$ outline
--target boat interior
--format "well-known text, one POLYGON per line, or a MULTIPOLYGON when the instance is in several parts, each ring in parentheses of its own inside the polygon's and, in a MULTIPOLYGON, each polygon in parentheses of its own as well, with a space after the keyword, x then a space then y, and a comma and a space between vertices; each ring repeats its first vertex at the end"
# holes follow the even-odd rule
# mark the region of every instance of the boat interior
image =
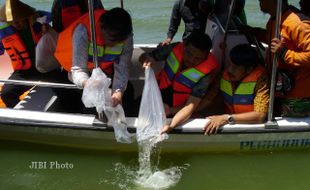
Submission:
MULTIPOLYGON (((54 92, 52 88, 48 87, 42 87, 39 85, 31 88, 30 92, 13 108, 20 110, 26 110, 48 112, 63 112, 61 105, 57 96, 54 92)), ((138 60, 139 57, 142 53, 151 51, 156 48, 157 44, 135 44, 131 65, 130 68, 130 75, 129 82, 131 86, 132 84, 134 94, 132 101, 137 101, 141 96, 143 88, 144 82, 144 70, 138 60)), ((213 47, 211 51, 215 55, 220 65, 223 61, 223 52, 219 45, 223 40, 225 29, 224 24, 214 13, 208 18, 206 33, 209 34, 213 42, 213 47)), ((232 47, 240 43, 248 43, 246 36, 234 28, 228 30, 227 35, 227 46, 225 55, 226 59, 229 51, 232 47)), ((1 69, 2 71, 5 70, 8 77, 12 69, 7 67, 10 64, 7 62, 9 64, 1 64, 1 67, 6 66, 6 68, 1 69)), ((160 63, 151 66, 156 74, 161 68, 162 64, 160 63)), ((218 109, 212 111, 208 109, 210 113, 219 113, 219 106, 214 106, 213 110, 214 109, 218 109)), ((3 60, 9 61, 9 59, 2 55, 3 60)), ((206 113, 201 116, 206 116, 208 113, 206 113)), ((128 113, 128 110, 125 110, 125 113, 128 113)), ((217 103, 221 103, 220 101, 216 101, 217 103)), ((139 103, 134 105, 139 106, 139 103)), ((135 110, 140 109, 136 107, 135 110)), ((6 78, 3 75, 2 78, 6 78)), ((130 108, 131 111, 133 108, 130 108)))
MULTIPOLYGON (((124 147, 127 152, 129 150, 127 144, 116 143, 113 133, 113 128, 107 124, 106 120, 99 120, 95 114, 76 114, 80 112, 71 113, 64 110, 63 106, 54 90, 51 86, 34 81, 31 89, 13 109, 1 108, 1 101, 0 104, 0 139, 23 141, 49 144, 67 146, 104 149, 124 147)), ((216 114, 222 114, 224 105, 221 96, 217 96, 211 101, 202 101, 198 110, 187 122, 179 126, 170 132, 171 136, 165 144, 167 150, 196 151, 212 151, 225 150, 229 151, 260 150, 270 150, 286 148, 310 148, 310 117, 304 118, 274 118, 277 120, 271 124, 262 123, 260 124, 237 124, 233 125, 227 124, 220 128, 217 135, 206 137, 203 134, 202 128, 207 123, 206 116, 216 114)), ((226 12, 222 14, 221 11, 214 11, 209 17, 207 22, 206 33, 211 37, 213 44, 212 51, 221 67, 225 67, 224 62, 228 59, 229 51, 236 45, 246 43, 250 43, 253 47, 263 46, 259 44, 252 37, 241 33, 235 23, 227 25, 227 7, 223 6, 229 4, 222 1, 232 1, 230 0, 216 0, 221 3, 219 7, 224 8, 226 12), (223 50, 220 46, 225 39, 227 47, 223 50)), ((144 52, 148 52, 156 48, 157 44, 135 44, 130 69, 129 85, 133 88, 133 94, 129 101, 135 102, 132 106, 124 107, 128 132, 132 133, 136 131, 138 113, 134 111, 134 116, 132 110, 139 110, 139 105, 138 101, 142 94, 145 79, 144 70, 138 60, 139 56, 144 52)), ((12 71, 9 56, 0 56, 0 79, 7 79, 12 71)), ((162 63, 159 63, 152 66, 155 73, 161 70, 162 63)), ((261 56, 264 57, 264 50, 260 47, 261 56)))
MULTIPOLYGON (((225 60, 227 60, 230 49, 239 44, 245 43, 249 43, 254 46, 259 47, 258 43, 252 40, 253 38, 240 32, 238 29, 238 24, 232 19, 229 25, 227 22, 227 17, 229 17, 228 5, 225 9, 221 6, 214 6, 220 10, 214 10, 212 14, 210 14, 207 22, 206 33, 211 37, 213 44, 211 52, 215 55, 221 67, 225 67, 225 60), (225 37, 226 47, 223 52, 223 50, 220 46, 225 37)), ((58 97, 51 87, 37 85, 37 86, 32 87, 28 94, 14 107, 14 110, 36 111, 48 113, 69 113, 64 111, 58 97)), ((156 48, 157 44, 135 44, 130 69, 130 75, 129 82, 133 89, 133 93, 132 100, 128 101, 138 102, 139 98, 142 94, 144 82, 144 70, 138 60, 139 56, 144 52, 148 52, 156 48)), ((217 95, 213 101, 202 101, 197 113, 193 114, 193 118, 204 118, 209 115, 216 114, 220 114, 223 110, 223 102, 219 96, 217 95)), ((6 61, 6 64, 0 64, 1 71, 6 71, 6 76, 3 76, 5 72, 1 72, 3 78, 7 78, 13 70, 8 67, 10 61, 7 55, 5 56, 1 56, 1 61, 6 61)), ((131 110, 139 110, 139 104, 137 103, 132 107, 125 108, 125 114, 129 117, 137 117, 138 112, 135 111, 133 116, 131 110)), ((162 68, 160 63, 152 66, 155 72, 157 72, 162 68)), ((261 53, 264 58, 264 53, 263 49, 259 49, 261 53)), ((217 1, 218 2, 222 2, 222 0, 217 1)))

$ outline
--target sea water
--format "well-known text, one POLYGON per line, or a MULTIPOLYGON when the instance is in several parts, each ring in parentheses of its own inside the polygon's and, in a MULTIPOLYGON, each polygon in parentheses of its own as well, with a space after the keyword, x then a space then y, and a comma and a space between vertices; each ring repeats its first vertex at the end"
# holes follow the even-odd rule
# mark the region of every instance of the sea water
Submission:
MULTIPOLYGON (((175 0, 123 0, 124 4, 124 8, 130 13, 133 21, 134 37, 134 43, 138 44, 153 43, 157 44, 165 39, 167 33, 172 7, 175 0)), ((264 27, 269 17, 267 14, 263 14, 260 10, 259 5, 259 0, 246 0, 245 9, 249 26, 255 26, 264 27)), ((24 2, 38 9, 49 11, 51 10, 53 0, 21 0, 24 2)), ((103 5, 106 9, 110 9, 117 6, 120 6, 120 0, 102 0, 103 5)), ((182 22, 177 34, 174 39, 175 42, 181 40, 182 34, 184 30, 184 26, 182 22)), ((299 8, 298 0, 289 0, 289 2, 299 8)), ((4 0, 0 0, 0 3, 3 4, 4 0)))
MULTIPOLYGON (((0 190, 7 190, 90 190, 152 190, 152 187, 144 187, 137 182, 137 171, 139 171, 138 151, 130 152, 125 150, 113 151, 101 151, 77 149, 6 141, 0 141, 0 190), (35 161, 47 162, 47 166, 52 162, 58 162, 58 164, 63 164, 67 163, 72 166, 65 168, 30 168, 32 162, 35 161)), ((162 151, 160 154, 160 160, 157 166, 158 171, 170 173, 167 169, 176 167, 180 169, 172 172, 181 172, 173 176, 180 177, 180 179, 173 179, 178 182, 170 186, 168 190, 205 190, 260 190, 264 189, 283 190, 308 190, 310 185, 309 177, 310 175, 310 165, 309 160, 310 154, 310 150, 307 151, 271 152, 225 153, 169 152, 162 151)))

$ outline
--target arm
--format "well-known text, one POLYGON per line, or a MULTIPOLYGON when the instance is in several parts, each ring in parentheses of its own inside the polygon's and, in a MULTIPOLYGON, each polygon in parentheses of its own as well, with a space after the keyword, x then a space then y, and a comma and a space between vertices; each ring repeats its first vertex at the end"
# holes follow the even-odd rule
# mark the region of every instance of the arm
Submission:
POLYGON ((133 39, 132 35, 124 41, 124 49, 117 63, 114 63, 114 74, 112 88, 113 93, 112 96, 113 105, 116 105, 120 103, 122 99, 123 94, 126 89, 128 81, 129 75, 129 68, 131 64, 131 59, 133 51, 133 39))
POLYGON ((139 62, 143 64, 146 62, 150 62, 151 64, 157 61, 165 61, 171 52, 175 45, 177 45, 177 43, 173 43, 171 44, 157 47, 156 49, 151 52, 141 54, 141 56, 139 58, 139 62))
POLYGON ((284 46, 281 46, 280 51, 277 52, 277 56, 283 61, 287 64, 296 66, 309 67, 310 65, 310 23, 300 22, 302 23, 298 23, 296 27, 292 30, 290 37, 292 38, 292 43, 296 44, 296 49, 291 49, 284 46))
POLYGON ((181 124, 190 118, 190 117, 194 111, 198 106, 201 100, 202 99, 192 96, 190 96, 186 104, 182 109, 178 111, 172 119, 171 123, 166 125, 162 128, 161 133, 165 133, 169 132, 174 128, 181 124))
POLYGON ((168 109, 166 104, 166 110, 169 110, 168 113, 175 114, 170 125, 165 125, 162 130, 162 133, 167 132, 168 132, 173 128, 189 119, 190 117, 193 113, 198 107, 199 106, 202 99, 206 94, 206 93, 209 88, 211 81, 211 74, 209 74, 205 76, 193 87, 192 92, 184 107, 183 106, 177 107, 175 107, 168 109))
POLYGON ((81 24, 79 24, 73 33, 72 43, 73 51, 72 65, 71 69, 72 79, 73 83, 77 85, 79 88, 83 88, 85 84, 89 77, 89 72, 87 67, 88 59, 88 37, 86 27, 81 24))
MULTIPOLYGON (((235 123, 244 124, 262 123, 264 120, 266 116, 266 113, 257 112, 253 111, 254 112, 248 112, 244 113, 234 114, 231 115, 235 123)), ((220 127, 226 124, 228 124, 228 114, 224 114, 222 115, 216 115, 207 117, 208 120, 209 118, 209 121, 203 129, 205 135, 207 135, 216 134, 219 128, 220 127)))
MULTIPOLYGON (((256 88, 255 88, 254 109, 252 112, 248 112, 235 114, 232 114, 232 117, 235 123, 246 124, 262 123, 265 119, 267 114, 268 109, 269 97, 269 87, 268 78, 266 74, 263 74, 257 82, 256 88)), ((210 120, 203 129, 206 132, 204 133, 209 135, 217 133, 218 129, 222 126, 228 123, 228 114, 225 114, 221 115, 217 115, 206 117, 210 120)))
POLYGON ((167 35, 167 39, 171 39, 170 40, 169 44, 171 42, 174 36, 178 30, 179 24, 180 26, 181 19, 180 10, 182 2, 182 0, 177 0, 174 4, 171 15, 170 19, 170 23, 167 35))

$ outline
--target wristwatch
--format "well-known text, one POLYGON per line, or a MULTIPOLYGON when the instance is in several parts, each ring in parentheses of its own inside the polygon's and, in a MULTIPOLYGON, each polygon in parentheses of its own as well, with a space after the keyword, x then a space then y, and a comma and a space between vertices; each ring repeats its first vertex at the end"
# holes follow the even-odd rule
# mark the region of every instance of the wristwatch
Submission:
POLYGON ((227 118, 228 124, 234 124, 235 122, 233 117, 230 113, 227 118))

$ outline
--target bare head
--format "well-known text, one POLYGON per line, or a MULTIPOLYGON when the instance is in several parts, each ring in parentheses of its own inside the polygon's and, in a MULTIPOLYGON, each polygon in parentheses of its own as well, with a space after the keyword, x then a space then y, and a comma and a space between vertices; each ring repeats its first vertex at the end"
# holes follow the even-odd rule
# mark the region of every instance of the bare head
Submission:
POLYGON ((259 58, 257 53, 255 49, 248 44, 242 44, 235 46, 230 52, 230 59, 228 64, 226 68, 231 81, 234 82, 238 82, 240 81, 252 71, 259 63, 259 58))
POLYGON ((210 50, 212 46, 212 42, 210 38, 207 34, 198 31, 194 31, 187 39, 184 43, 184 62, 187 66, 191 67, 195 66, 200 63, 208 57, 210 50))
POLYGON ((121 8, 113 8, 103 15, 100 19, 101 27, 101 31, 104 39, 107 46, 113 46, 118 43, 122 42, 128 38, 132 33, 133 29, 132 28, 132 21, 130 16, 128 12, 125 10, 121 8))

